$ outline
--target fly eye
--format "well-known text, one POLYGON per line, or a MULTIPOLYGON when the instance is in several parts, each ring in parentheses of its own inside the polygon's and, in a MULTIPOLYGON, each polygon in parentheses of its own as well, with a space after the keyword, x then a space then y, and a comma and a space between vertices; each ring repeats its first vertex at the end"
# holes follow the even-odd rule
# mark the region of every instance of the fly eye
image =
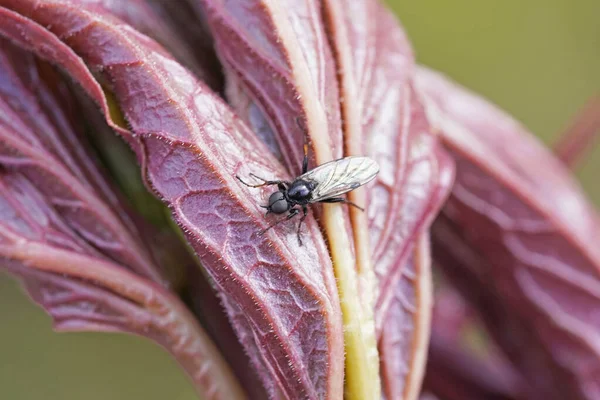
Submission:
POLYGON ((272 205, 278 201, 283 200, 285 200, 284 194, 282 192, 278 191, 271 194, 268 202, 270 206, 272 205))
POLYGON ((278 191, 272 194, 269 198, 269 208, 271 212, 278 214, 285 213, 288 209, 288 205, 287 201, 282 193, 278 191))
POLYGON ((273 213, 280 214, 286 212, 288 209, 288 205, 287 200, 284 199, 276 201, 274 204, 271 205, 271 210, 273 213))

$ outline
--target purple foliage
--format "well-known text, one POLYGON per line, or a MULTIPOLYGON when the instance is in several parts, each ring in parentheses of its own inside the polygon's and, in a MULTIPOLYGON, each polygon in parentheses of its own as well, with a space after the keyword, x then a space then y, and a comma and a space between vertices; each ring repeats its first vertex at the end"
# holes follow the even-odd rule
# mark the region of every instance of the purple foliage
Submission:
MULTIPOLYGON (((600 226, 598 217, 562 163, 514 121, 488 103, 436 73, 415 65, 412 48, 400 25, 382 5, 372 0, 190 0, 178 4, 149 0, 0 0, 0 267, 20 278, 31 297, 52 316, 57 330, 128 332, 155 340, 177 359, 203 398, 346 399, 383 398, 595 399, 600 397, 600 321, 600 226), (309 136, 310 167, 348 155, 365 155, 377 161, 381 170, 374 182, 348 195, 352 201, 365 205, 365 213, 338 204, 314 207, 303 228, 303 246, 298 246, 293 222, 259 234, 272 220, 261 207, 271 191, 242 186, 235 175, 288 179, 299 174, 305 135, 309 136), (127 203, 89 145, 89 136, 111 129, 133 149, 144 184, 167 207, 186 243, 170 229, 151 226, 127 203), (445 316, 434 310, 433 262, 445 279, 497 346, 482 360, 460 345, 459 331, 468 319, 464 310, 445 316), (420 390, 425 375, 426 394, 420 390)), ((565 144, 562 159, 573 160, 593 135, 565 144)))

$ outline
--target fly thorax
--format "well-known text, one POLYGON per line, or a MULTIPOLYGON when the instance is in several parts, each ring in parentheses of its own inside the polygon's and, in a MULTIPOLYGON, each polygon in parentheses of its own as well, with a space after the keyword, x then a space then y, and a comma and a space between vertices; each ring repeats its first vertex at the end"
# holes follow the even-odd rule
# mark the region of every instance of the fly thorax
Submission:
POLYGON ((295 181, 290 187, 288 191, 288 198, 298 201, 307 200, 311 198, 312 191, 312 187, 309 182, 301 181, 295 181))

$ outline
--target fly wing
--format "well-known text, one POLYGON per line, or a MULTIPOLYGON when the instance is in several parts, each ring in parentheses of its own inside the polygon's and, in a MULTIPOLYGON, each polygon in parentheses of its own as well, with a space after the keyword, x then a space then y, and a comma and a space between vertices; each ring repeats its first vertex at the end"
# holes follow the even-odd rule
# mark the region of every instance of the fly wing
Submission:
POLYGON ((319 166, 303 175, 298 178, 304 180, 313 182, 316 186, 312 193, 312 203, 341 195, 369 182, 376 176, 379 171, 379 165, 373 160, 366 157, 361 157, 353 156, 332 161, 319 166))

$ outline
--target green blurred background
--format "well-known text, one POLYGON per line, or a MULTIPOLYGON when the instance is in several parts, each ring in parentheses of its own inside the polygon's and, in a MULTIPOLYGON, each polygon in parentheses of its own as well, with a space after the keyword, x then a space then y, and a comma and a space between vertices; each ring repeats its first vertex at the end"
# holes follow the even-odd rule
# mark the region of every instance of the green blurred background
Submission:
MULTIPOLYGON (((507 110, 547 143, 552 143, 585 101, 600 89, 600 0, 511 0, 507 1, 457 0, 431 0, 409 1, 388 0, 389 4, 399 16, 412 41, 419 61, 441 71, 507 110)), ((49 400, 115 400, 196 399, 192 388, 173 360, 162 350, 149 342, 131 336, 87 333, 75 334, 56 334, 51 331, 51 321, 44 313, 29 302, 12 279, 0 273, 0 398, 8 400, 44 399, 49 400)), ((578 175, 596 204, 600 203, 600 189, 596 175, 600 169, 600 151, 596 149, 578 171, 578 175)))

